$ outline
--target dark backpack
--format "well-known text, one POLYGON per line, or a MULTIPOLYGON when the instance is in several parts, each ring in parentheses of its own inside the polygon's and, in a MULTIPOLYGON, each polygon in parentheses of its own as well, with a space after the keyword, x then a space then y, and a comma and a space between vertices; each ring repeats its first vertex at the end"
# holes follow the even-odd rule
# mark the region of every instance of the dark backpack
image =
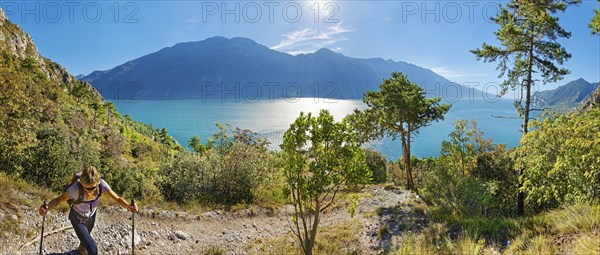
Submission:
POLYGON ((89 203, 90 207, 90 212, 92 209, 92 203, 98 200, 100 197, 102 193, 102 188, 99 188, 98 194, 95 199, 83 202, 85 194, 84 192, 84 188, 82 185, 79 181, 81 177, 81 172, 76 172, 78 173, 73 174, 71 181, 64 186, 63 191, 64 192, 65 192, 75 183, 77 183, 78 187, 78 198, 76 199, 70 199, 69 198, 68 203, 71 208, 75 205, 83 203, 89 203))

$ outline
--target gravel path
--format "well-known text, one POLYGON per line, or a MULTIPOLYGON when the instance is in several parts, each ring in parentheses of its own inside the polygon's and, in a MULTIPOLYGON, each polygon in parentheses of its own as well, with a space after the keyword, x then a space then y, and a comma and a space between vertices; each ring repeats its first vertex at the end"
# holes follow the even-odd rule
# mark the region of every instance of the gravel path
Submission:
MULTIPOLYGON (((249 243, 286 234, 289 230, 290 217, 288 213, 294 209, 289 205, 277 211, 262 209, 254 210, 246 209, 233 212, 226 212, 217 210, 206 212, 200 215, 193 215, 183 212, 144 210, 136 216, 136 254, 206 254, 213 246, 230 254, 254 254, 246 249, 249 243)), ((402 207, 412 193, 393 189, 389 190, 379 187, 367 187, 357 207, 355 217, 365 224, 360 243, 368 253, 377 253, 386 247, 385 239, 380 241, 377 231, 382 224, 391 224, 385 220, 386 208, 402 207), (382 209, 383 215, 375 212, 382 209)), ((131 254, 131 214, 120 207, 99 208, 95 227, 92 233, 102 254, 131 254)), ((19 235, 10 232, 1 242, 0 254, 37 254, 39 247, 39 241, 19 250, 21 245, 31 240, 33 237, 26 238, 24 233, 28 232, 39 236, 41 220, 35 209, 23 206, 21 212, 21 218, 17 217, 23 233, 19 235)), ((74 250, 79 245, 73 229, 69 229, 44 238, 44 252, 48 254, 77 254, 74 250)), ((324 214, 321 226, 328 226, 351 219, 346 208, 338 208, 324 214)), ((66 213, 52 211, 46 219, 46 232, 69 225, 66 213)), ((10 214, 2 217, 15 217, 10 214)))

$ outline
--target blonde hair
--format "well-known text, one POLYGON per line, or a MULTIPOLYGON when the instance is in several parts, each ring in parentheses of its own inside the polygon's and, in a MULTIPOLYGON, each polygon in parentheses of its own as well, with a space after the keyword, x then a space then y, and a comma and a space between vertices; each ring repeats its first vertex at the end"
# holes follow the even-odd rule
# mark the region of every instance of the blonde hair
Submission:
POLYGON ((100 182, 101 176, 98 170, 93 166, 89 166, 83 170, 80 178, 80 182, 86 184, 91 184, 96 185, 100 182))

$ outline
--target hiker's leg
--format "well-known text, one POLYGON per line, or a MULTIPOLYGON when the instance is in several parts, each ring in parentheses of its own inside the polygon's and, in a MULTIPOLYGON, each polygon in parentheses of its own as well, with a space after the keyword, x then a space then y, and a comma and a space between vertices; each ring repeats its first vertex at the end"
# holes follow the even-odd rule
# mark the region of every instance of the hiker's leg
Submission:
POLYGON ((89 255, 97 255, 98 252, 97 247, 95 242, 92 238, 86 225, 77 217, 77 213, 73 210, 71 210, 69 218, 74 229, 79 239, 81 244, 86 250, 89 255))

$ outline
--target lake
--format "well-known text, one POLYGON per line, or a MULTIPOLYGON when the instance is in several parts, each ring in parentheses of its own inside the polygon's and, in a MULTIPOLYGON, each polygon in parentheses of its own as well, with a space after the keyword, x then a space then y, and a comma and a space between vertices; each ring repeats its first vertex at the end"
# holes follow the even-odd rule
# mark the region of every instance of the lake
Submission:
MULTIPOLYGON (((360 100, 345 100, 314 98, 300 98, 302 99, 271 100, 248 102, 223 102, 219 99, 175 100, 155 100, 113 101, 118 111, 123 115, 128 114, 134 120, 150 124, 159 129, 164 127, 179 143, 187 147, 187 141, 193 136, 198 136, 204 142, 218 130, 214 123, 230 124, 232 128, 239 127, 243 129, 249 129, 268 139, 271 143, 270 148, 275 150, 279 148, 284 133, 292 122, 298 117, 301 111, 317 114, 320 109, 328 109, 336 120, 340 120, 356 108, 363 109, 367 106, 360 100)), ((458 119, 477 120, 478 128, 483 131, 486 138, 491 138, 497 143, 505 144, 509 147, 517 146, 521 135, 520 131, 521 119, 499 118, 493 116, 512 117, 517 117, 512 100, 502 99, 495 102, 489 102, 483 99, 470 99, 452 103, 453 107, 445 116, 445 120, 435 123, 430 126, 423 128, 413 141, 411 146, 412 154, 418 157, 431 157, 439 155, 442 141, 448 140, 448 134, 454 130, 453 120, 458 119)), ((393 142, 391 138, 385 138, 379 141, 373 142, 368 146, 381 152, 390 160, 397 160, 401 155, 401 147, 399 138, 393 142)))

